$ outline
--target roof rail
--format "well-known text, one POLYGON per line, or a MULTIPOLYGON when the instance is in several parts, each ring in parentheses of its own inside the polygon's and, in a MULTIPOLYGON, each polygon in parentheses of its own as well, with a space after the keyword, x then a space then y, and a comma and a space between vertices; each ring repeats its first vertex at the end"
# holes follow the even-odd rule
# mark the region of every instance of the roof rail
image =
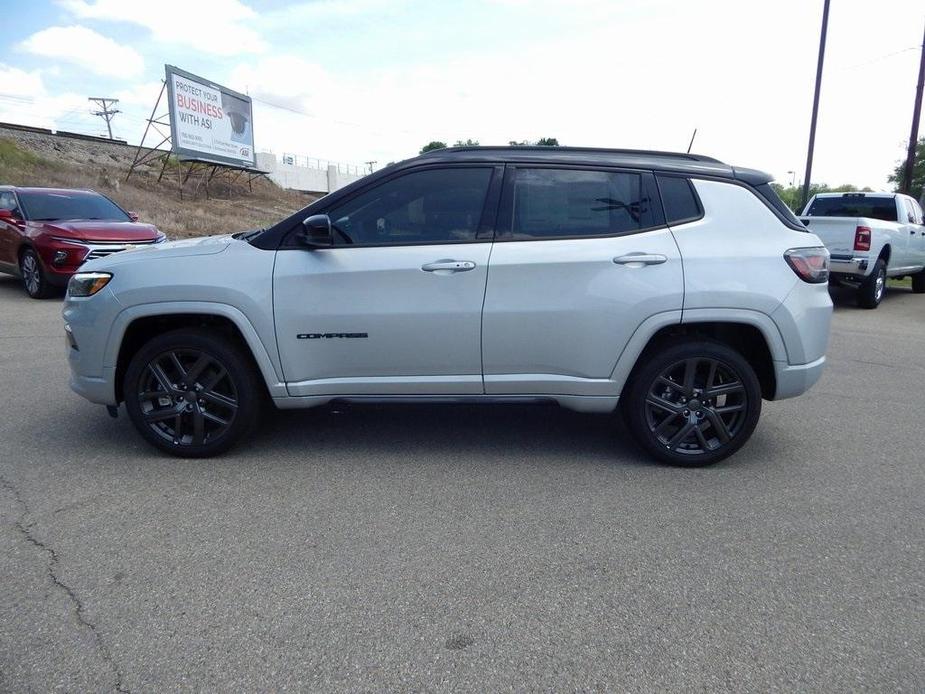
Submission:
POLYGON ((693 161, 723 164, 720 160, 704 155, 654 150, 646 150, 611 148, 527 145, 497 146, 487 145, 485 146, 466 146, 450 147, 428 151, 421 156, 431 154, 457 152, 497 150, 552 152, 557 151, 628 155, 682 159, 693 161))

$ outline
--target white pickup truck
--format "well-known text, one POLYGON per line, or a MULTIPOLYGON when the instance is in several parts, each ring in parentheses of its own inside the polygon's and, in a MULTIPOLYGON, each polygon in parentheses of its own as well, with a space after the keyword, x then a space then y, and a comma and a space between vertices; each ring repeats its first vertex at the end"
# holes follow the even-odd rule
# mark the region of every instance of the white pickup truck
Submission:
POLYGON ((800 219, 827 247, 831 255, 831 282, 856 286, 858 290, 858 305, 865 308, 877 308, 886 290, 886 279, 911 276, 913 293, 925 293, 925 228, 922 209, 916 200, 904 194, 851 192, 817 194, 809 201, 800 219))

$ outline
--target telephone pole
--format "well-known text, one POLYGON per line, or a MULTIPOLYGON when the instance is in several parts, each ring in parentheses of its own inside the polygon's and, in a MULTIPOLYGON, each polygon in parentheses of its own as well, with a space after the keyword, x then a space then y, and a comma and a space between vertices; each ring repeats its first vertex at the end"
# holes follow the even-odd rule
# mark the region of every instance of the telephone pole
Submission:
POLYGON ((823 17, 820 38, 814 96, 809 141, 806 168, 803 186, 801 205, 805 205, 808 199, 811 179, 815 137, 823 67, 826 42, 830 0, 824 0, 823 17))
POLYGON ((911 191, 913 173, 916 157, 920 114, 922 109, 923 89, 925 85, 925 32, 923 36, 917 86, 910 137, 901 190, 905 193, 917 197, 916 192, 920 195, 922 191, 911 191))
POLYGON ((97 111, 91 111, 92 115, 102 117, 106 122, 109 138, 111 141, 113 138, 111 124, 112 118, 121 111, 111 108, 111 107, 119 103, 119 99, 91 97, 87 100, 95 103, 102 109, 97 111))

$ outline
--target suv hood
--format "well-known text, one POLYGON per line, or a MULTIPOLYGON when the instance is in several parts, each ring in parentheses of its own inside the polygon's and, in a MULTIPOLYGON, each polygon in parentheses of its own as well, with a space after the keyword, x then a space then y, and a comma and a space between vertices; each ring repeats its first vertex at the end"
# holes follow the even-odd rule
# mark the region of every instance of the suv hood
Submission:
POLYGON ((125 222, 98 220, 63 220, 56 221, 32 222, 43 227, 47 232, 60 237, 83 241, 128 242, 144 242, 151 241, 158 237, 159 232, 154 225, 134 222, 125 222))
POLYGON ((187 256, 199 256, 215 254, 222 252, 232 243, 238 242, 229 235, 222 235, 187 239, 142 246, 110 255, 99 259, 90 261, 81 266, 81 271, 94 270, 107 270, 116 266, 139 261, 145 262, 163 259, 187 256))

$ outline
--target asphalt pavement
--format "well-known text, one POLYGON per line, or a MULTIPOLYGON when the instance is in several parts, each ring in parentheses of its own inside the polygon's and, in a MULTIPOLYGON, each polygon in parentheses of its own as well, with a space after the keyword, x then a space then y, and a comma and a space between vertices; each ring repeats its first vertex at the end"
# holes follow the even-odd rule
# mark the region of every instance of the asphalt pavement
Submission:
POLYGON ((594 691, 923 691, 925 684, 925 296, 893 290, 876 312, 854 308, 849 292, 838 293, 827 371, 809 395, 766 405, 752 442, 731 459, 709 469, 679 469, 651 464, 610 418, 540 406, 454 407, 352 407, 276 413, 258 436, 220 459, 199 461, 165 458, 141 441, 123 412, 117 421, 68 390, 60 300, 29 300, 12 278, 0 278, 0 691, 594 691))

